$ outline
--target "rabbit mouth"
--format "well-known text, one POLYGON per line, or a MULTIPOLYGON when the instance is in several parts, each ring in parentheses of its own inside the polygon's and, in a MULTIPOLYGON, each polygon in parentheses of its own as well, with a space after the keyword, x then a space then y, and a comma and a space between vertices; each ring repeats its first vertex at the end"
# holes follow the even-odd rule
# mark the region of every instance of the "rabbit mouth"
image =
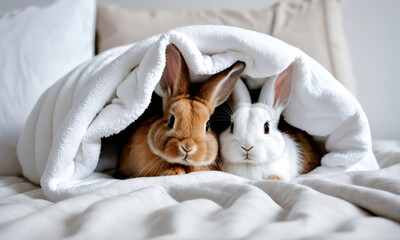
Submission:
POLYGON ((187 162, 190 164, 192 164, 193 161, 191 160, 190 155, 186 154, 185 154, 182 159, 182 161, 187 162))
POLYGON ((247 155, 243 157, 243 160, 246 161, 253 161, 253 159, 251 158, 247 155))
POLYGON ((253 161, 253 159, 251 155, 250 156, 249 152, 245 152, 247 153, 244 153, 242 157, 245 162, 252 161, 253 161))
POLYGON ((257 162, 252 158, 248 156, 244 156, 241 158, 241 162, 247 164, 257 164, 257 162))
POLYGON ((194 159, 196 158, 192 155, 194 154, 186 154, 175 160, 177 163, 188 166, 203 166, 211 164, 213 161, 213 159, 204 159, 204 160, 199 162, 194 159))
POLYGON ((193 153, 184 152, 186 153, 184 153, 182 152, 180 153, 181 157, 181 161, 182 161, 190 163, 192 162, 193 153))
POLYGON ((263 163, 259 161, 256 157, 249 154, 243 154, 241 159, 240 160, 241 163, 253 165, 258 165, 263 163))

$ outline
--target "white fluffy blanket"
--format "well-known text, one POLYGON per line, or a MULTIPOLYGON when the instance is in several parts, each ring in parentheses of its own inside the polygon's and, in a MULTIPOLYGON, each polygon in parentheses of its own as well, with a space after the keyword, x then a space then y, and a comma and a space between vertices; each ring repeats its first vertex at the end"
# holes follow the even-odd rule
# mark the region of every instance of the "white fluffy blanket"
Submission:
MULTIPOLYGON (((238 60, 246 62, 245 74, 249 79, 252 85, 256 85, 265 78, 280 73, 291 63, 295 64, 295 79, 292 99, 284 113, 285 119, 291 124, 306 131, 312 135, 323 138, 328 152, 322 159, 322 166, 314 172, 345 170, 363 170, 379 168, 371 149, 371 138, 367 119, 359 103, 339 82, 320 65, 301 51, 275 38, 262 34, 241 29, 221 26, 190 26, 173 30, 159 36, 153 37, 133 45, 110 50, 81 65, 46 91, 35 106, 28 120, 18 145, 18 156, 25 176, 35 183, 40 183, 46 196, 53 200, 59 200, 98 189, 118 181, 94 170, 98 164, 101 146, 101 138, 120 132, 141 115, 149 103, 165 66, 165 48, 170 43, 175 44, 181 51, 186 60, 194 79, 201 81, 202 76, 216 73, 226 68, 238 60)), ((225 179, 226 175, 212 172, 190 175, 199 177, 198 181, 209 179, 225 179)), ((277 182, 273 184, 278 190, 280 185, 288 183, 277 182)), ((145 191, 160 191, 155 188, 145 191)), ((169 178, 165 177, 163 181, 167 183, 169 178)), ((180 176, 183 180, 188 177, 180 176)))
POLYGON ((41 188, 19 177, 0 177, 0 239, 238 239, 386 239, 400 239, 400 143, 395 144, 382 143, 375 152, 382 170, 308 175, 290 182, 272 181, 249 181, 227 173, 217 172, 210 177, 206 172, 193 173, 181 176, 142 178, 120 181, 98 190, 54 203, 47 200, 41 188))

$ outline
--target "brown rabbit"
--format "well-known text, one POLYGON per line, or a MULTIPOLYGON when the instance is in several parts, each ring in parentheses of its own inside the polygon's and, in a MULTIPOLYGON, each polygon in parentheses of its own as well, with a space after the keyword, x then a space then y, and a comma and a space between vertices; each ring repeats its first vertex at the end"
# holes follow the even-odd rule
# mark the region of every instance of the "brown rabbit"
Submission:
POLYGON ((164 93, 163 100, 163 113, 162 117, 154 116, 143 122, 133 134, 128 144, 125 145, 119 158, 117 172, 126 178, 148 176, 178 175, 196 171, 219 170, 215 161, 218 151, 218 144, 215 133, 209 127, 209 119, 215 108, 226 100, 229 96, 245 67, 243 62, 237 62, 227 69, 210 77, 200 88, 195 95, 191 96, 189 92, 190 78, 188 68, 182 55, 174 45, 170 44, 166 49, 166 65, 160 83, 161 88, 164 93))

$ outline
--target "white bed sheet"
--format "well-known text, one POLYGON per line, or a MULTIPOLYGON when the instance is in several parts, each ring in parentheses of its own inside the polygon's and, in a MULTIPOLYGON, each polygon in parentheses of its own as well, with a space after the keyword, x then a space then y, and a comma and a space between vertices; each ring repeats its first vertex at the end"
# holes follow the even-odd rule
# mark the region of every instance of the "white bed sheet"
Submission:
POLYGON ((291 182, 273 181, 251 181, 221 172, 200 172, 179 176, 130 179, 118 182, 100 190, 54 203, 46 200, 41 188, 20 177, 0 177, 0 239, 179 239, 196 238, 231 239, 235 238, 260 239, 400 239, 400 144, 389 147, 386 143, 375 144, 375 153, 383 169, 373 171, 310 175, 295 179, 291 182))

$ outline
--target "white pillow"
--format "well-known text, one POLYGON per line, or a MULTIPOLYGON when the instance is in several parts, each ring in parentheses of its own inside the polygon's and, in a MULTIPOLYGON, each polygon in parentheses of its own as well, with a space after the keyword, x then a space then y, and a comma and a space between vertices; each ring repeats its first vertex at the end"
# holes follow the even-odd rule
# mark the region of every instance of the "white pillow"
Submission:
POLYGON ((0 175, 17 175, 22 173, 17 159, 16 148, 19 134, 22 129, 26 119, 37 100, 46 89, 61 77, 78 65, 92 57, 94 53, 95 11, 95 0, 60 0, 49 6, 43 7, 30 7, 22 11, 7 13, 0 17, 0 149, 0 175))

